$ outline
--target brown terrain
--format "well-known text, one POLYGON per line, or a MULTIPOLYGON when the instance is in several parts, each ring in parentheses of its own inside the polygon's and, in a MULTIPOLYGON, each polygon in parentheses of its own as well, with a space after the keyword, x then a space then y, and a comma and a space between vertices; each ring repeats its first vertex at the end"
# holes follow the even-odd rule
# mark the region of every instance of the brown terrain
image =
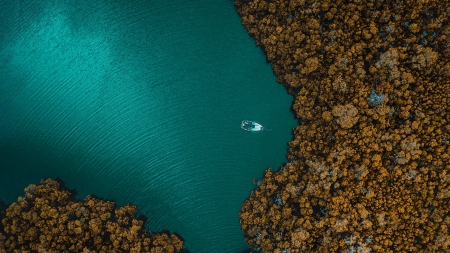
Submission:
POLYGON ((105 200, 92 196, 88 196, 82 201, 74 199, 74 194, 63 186, 62 182, 48 179, 37 185, 29 185, 25 190, 25 195, 7 207, 6 211, 0 213, 0 252, 43 252, 47 253, 54 252, 133 252, 172 253, 182 251, 183 239, 166 231, 161 233, 148 233, 144 226, 144 219, 135 218, 138 212, 137 206, 127 205, 116 209, 115 202, 105 200))
POLYGON ((316 1, 312 0, 236 0, 235 4, 245 28, 264 51, 280 83, 284 84, 294 98, 293 109, 300 123, 293 129, 294 139, 289 142, 288 163, 275 172, 269 168, 243 205, 239 216, 245 239, 254 251, 283 253, 310 252, 450 252, 450 62, 450 1, 438 0, 391 0, 316 1))

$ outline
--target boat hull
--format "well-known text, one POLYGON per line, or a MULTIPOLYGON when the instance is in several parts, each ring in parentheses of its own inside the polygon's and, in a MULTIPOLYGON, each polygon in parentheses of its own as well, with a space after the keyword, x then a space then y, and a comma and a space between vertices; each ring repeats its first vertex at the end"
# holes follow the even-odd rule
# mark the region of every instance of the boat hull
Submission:
POLYGON ((270 129, 257 122, 250 120, 243 120, 241 124, 241 129, 246 130, 244 131, 255 132, 270 131, 270 129))

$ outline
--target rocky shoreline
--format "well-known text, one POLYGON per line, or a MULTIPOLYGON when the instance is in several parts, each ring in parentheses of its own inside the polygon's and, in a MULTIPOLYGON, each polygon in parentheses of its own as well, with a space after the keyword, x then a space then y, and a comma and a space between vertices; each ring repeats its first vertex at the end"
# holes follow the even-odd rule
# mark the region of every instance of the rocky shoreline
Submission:
POLYGON ((450 28, 449 24, 450 2, 434 0, 416 1, 331 1, 297 0, 254 1, 236 0, 235 4, 244 26, 259 46, 263 48, 279 82, 285 85, 289 93, 294 97, 293 109, 301 124, 294 129, 287 156, 291 162, 275 172, 269 168, 243 205, 239 216, 245 239, 255 252, 443 252, 450 249, 450 184, 450 28))

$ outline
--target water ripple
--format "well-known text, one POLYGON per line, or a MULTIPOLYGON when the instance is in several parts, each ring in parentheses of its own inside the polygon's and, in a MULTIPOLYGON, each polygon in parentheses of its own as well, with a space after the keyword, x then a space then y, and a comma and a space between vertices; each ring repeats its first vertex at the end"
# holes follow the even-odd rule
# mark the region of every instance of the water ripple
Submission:
MULTIPOLYGON (((4 31, 0 36, 0 77, 0 109, 9 109, 0 113, 0 140, 14 140, 18 148, 14 158, 1 157, 1 164, 12 164, 4 178, 12 178, 24 185, 46 177, 60 177, 80 192, 80 197, 92 193, 105 198, 117 200, 119 205, 130 202, 139 206, 141 212, 149 217, 148 226, 153 231, 165 229, 181 234, 192 252, 239 252, 245 247, 237 215, 241 204, 252 188, 251 177, 260 177, 265 167, 282 165, 286 151, 286 143, 290 138, 290 128, 296 123, 289 111, 291 99, 280 85, 276 84, 272 71, 261 52, 243 29, 230 1, 211 2, 206 0, 182 2, 150 1, 119 2, 78 0, 70 3, 0 3, 0 27, 4 31), (271 133, 253 134, 240 130, 240 121, 246 118, 258 118, 277 129, 271 133)), ((0 144, 2 153, 12 153, 12 145, 5 142, 0 144)), ((11 192, 3 187, 7 184, 0 180, 0 192, 11 192)))

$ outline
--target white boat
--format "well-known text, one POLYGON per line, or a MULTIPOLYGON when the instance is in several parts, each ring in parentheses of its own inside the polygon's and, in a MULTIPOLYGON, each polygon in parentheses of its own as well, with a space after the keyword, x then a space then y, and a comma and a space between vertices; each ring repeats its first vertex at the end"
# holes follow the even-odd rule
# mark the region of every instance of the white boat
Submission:
POLYGON ((244 130, 252 132, 269 131, 271 131, 272 130, 268 128, 263 126, 263 125, 257 122, 250 120, 243 120, 241 124, 241 128, 244 130))

